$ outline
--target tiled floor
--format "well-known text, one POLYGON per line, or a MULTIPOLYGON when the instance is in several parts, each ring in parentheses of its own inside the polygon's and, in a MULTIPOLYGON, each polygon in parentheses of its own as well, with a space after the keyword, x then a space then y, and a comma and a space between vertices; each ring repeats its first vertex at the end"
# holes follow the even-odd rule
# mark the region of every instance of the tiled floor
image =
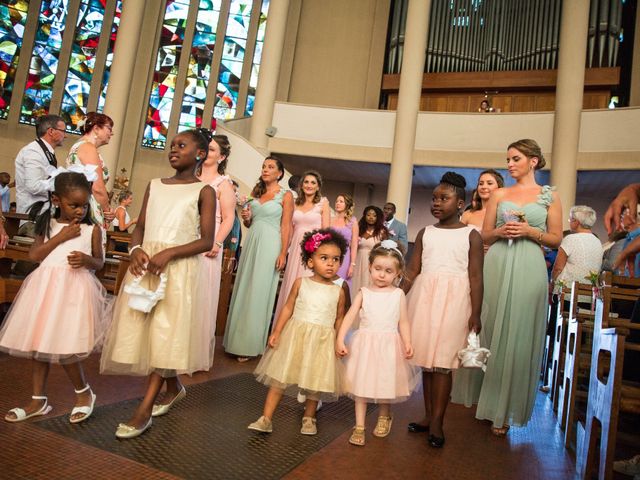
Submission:
MULTIPOLYGON (((442 451, 428 447, 425 434, 409 434, 406 429, 406 423, 420 418, 422 413, 421 397, 418 393, 407 402, 395 406, 392 433, 384 440, 369 435, 376 418, 370 415, 366 447, 348 445, 349 430, 326 447, 313 455, 287 475, 288 479, 342 478, 419 479, 431 478, 454 479, 574 479, 574 461, 564 447, 546 396, 540 394, 532 420, 526 428, 513 428, 505 439, 490 435, 488 423, 475 420, 473 410, 455 405, 450 406, 445 424, 446 444, 442 451)), ((0 478, 56 479, 65 478, 128 478, 176 478, 130 460, 46 431, 28 422, 18 425, 0 421, 0 478)), ((141 396, 144 390, 144 380, 140 378, 105 376, 98 375, 98 356, 93 356, 85 362, 88 379, 98 396, 97 404, 103 405, 141 396)), ((0 355, 0 413, 27 401, 30 394, 30 373, 27 361, 0 355)), ((55 366, 51 370, 48 395, 54 410, 50 415, 67 415, 73 405, 74 397, 71 387, 62 369, 55 366)), ((243 372, 250 372, 255 366, 255 361, 241 364, 219 352, 210 371, 182 379, 186 385, 243 372)), ((245 429, 246 425, 229 425, 228 428, 245 429)))

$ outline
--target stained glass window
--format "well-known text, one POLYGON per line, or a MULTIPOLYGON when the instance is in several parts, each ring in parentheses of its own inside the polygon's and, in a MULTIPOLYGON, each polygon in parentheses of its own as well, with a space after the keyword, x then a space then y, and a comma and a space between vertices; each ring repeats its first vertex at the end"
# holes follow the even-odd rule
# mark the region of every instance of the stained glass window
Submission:
POLYGON ((197 17, 194 37, 191 48, 191 52, 180 116, 178 131, 202 126, 202 118, 211 71, 213 54, 216 41, 216 32, 222 0, 200 0, 197 17))
POLYGON ((43 0, 40 8, 37 31, 29 68, 27 82, 21 107, 20 123, 34 124, 36 116, 48 113, 51 99, 53 85, 59 62, 59 57, 68 9, 68 0, 43 0))
POLYGON ((220 119, 230 119, 235 117, 241 76, 253 2, 249 0, 231 0, 230 9, 224 42, 222 59, 219 72, 216 96, 214 107, 214 117, 220 119))
POLYGON ((60 115, 66 120, 68 130, 76 130, 77 123, 88 111, 87 107, 100 36, 103 26, 105 10, 104 5, 104 0, 82 0, 79 7, 75 36, 65 83, 60 115))
POLYGON ((113 61, 114 49, 122 11, 122 0, 117 0, 115 10, 109 42, 104 71, 100 96, 98 101, 97 112, 103 112, 110 73, 110 69, 113 61))
POLYGON ((15 78, 15 73, 18 63, 23 38, 27 15, 28 5, 28 0, 0 0, 0 119, 6 119, 8 115, 10 102, 15 78))
POLYGON ((255 99, 255 91, 257 86, 259 70, 260 66, 267 18, 270 0, 263 0, 260 14, 258 30, 249 83, 245 112, 245 116, 252 116, 255 99))
POLYGON ((157 54, 155 70, 151 90, 147 118, 142 141, 143 146, 163 149, 166 142, 167 133, 175 89, 187 20, 189 5, 189 0, 167 0, 159 47, 157 54))

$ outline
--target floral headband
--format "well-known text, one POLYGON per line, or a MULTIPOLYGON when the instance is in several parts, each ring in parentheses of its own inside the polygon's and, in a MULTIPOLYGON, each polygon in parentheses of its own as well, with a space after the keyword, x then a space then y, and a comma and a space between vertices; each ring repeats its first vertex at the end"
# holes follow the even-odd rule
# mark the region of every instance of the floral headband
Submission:
POLYGON ((86 177, 87 181, 92 182, 96 181, 98 177, 96 171, 98 165, 72 165, 66 169, 61 167, 57 167, 49 166, 46 171, 49 178, 45 180, 48 191, 55 192, 55 178, 60 174, 69 172, 80 173, 86 177))
POLYGON ((388 240, 384 240, 380 243, 380 247, 386 250, 393 250, 397 252, 401 257, 403 256, 400 250, 397 248, 398 246, 397 242, 393 241, 394 240, 386 239, 388 240))
POLYGON ((331 234, 327 233, 326 234, 318 232, 307 239, 304 245, 305 251, 311 254, 317 250, 324 240, 328 240, 332 238, 331 234))

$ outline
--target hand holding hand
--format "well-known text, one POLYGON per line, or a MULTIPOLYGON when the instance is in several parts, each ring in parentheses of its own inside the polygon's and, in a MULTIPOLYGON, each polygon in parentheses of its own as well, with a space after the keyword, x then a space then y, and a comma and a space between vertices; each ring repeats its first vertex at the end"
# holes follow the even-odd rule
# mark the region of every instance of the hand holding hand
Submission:
POLYGON ((149 259, 149 262, 147 266, 147 270, 151 273, 156 275, 160 275, 166 266, 172 259, 172 254, 167 250, 162 250, 149 259))
POLYGON ((339 357, 343 357, 349 354, 349 352, 343 341, 337 340, 339 341, 336 341, 335 351, 337 356, 339 357))
POLYGON ((70 266, 75 269, 89 266, 87 260, 88 260, 92 257, 82 252, 76 251, 72 251, 67 257, 70 266))
POLYGON ((147 253, 141 248, 137 248, 131 252, 130 257, 130 265, 129 269, 131 273, 135 276, 141 276, 145 273, 147 265, 149 262, 149 257, 147 253))
POLYGON ((505 223, 504 228, 506 238, 514 239, 528 236, 531 229, 527 221, 521 222, 509 222, 505 223))
POLYGON ((64 226, 61 230, 56 236, 60 238, 63 242, 77 237, 81 235, 81 227, 79 222, 77 219, 73 219, 68 225, 64 226))

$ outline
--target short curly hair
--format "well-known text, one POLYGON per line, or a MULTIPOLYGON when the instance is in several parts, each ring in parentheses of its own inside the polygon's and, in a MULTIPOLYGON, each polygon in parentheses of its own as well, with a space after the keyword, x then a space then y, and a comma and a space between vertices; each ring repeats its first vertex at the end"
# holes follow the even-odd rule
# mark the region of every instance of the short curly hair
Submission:
POLYGON ((313 254, 315 252, 310 252, 305 249, 306 242, 312 237, 317 234, 328 235, 328 237, 324 238, 317 243, 316 250, 320 245, 331 244, 336 245, 340 251, 340 262, 342 263, 348 247, 348 244, 344 236, 334 229, 330 228, 326 228, 322 229, 315 229, 306 233, 305 234, 300 244, 301 250, 301 258, 302 262, 305 266, 313 254))

